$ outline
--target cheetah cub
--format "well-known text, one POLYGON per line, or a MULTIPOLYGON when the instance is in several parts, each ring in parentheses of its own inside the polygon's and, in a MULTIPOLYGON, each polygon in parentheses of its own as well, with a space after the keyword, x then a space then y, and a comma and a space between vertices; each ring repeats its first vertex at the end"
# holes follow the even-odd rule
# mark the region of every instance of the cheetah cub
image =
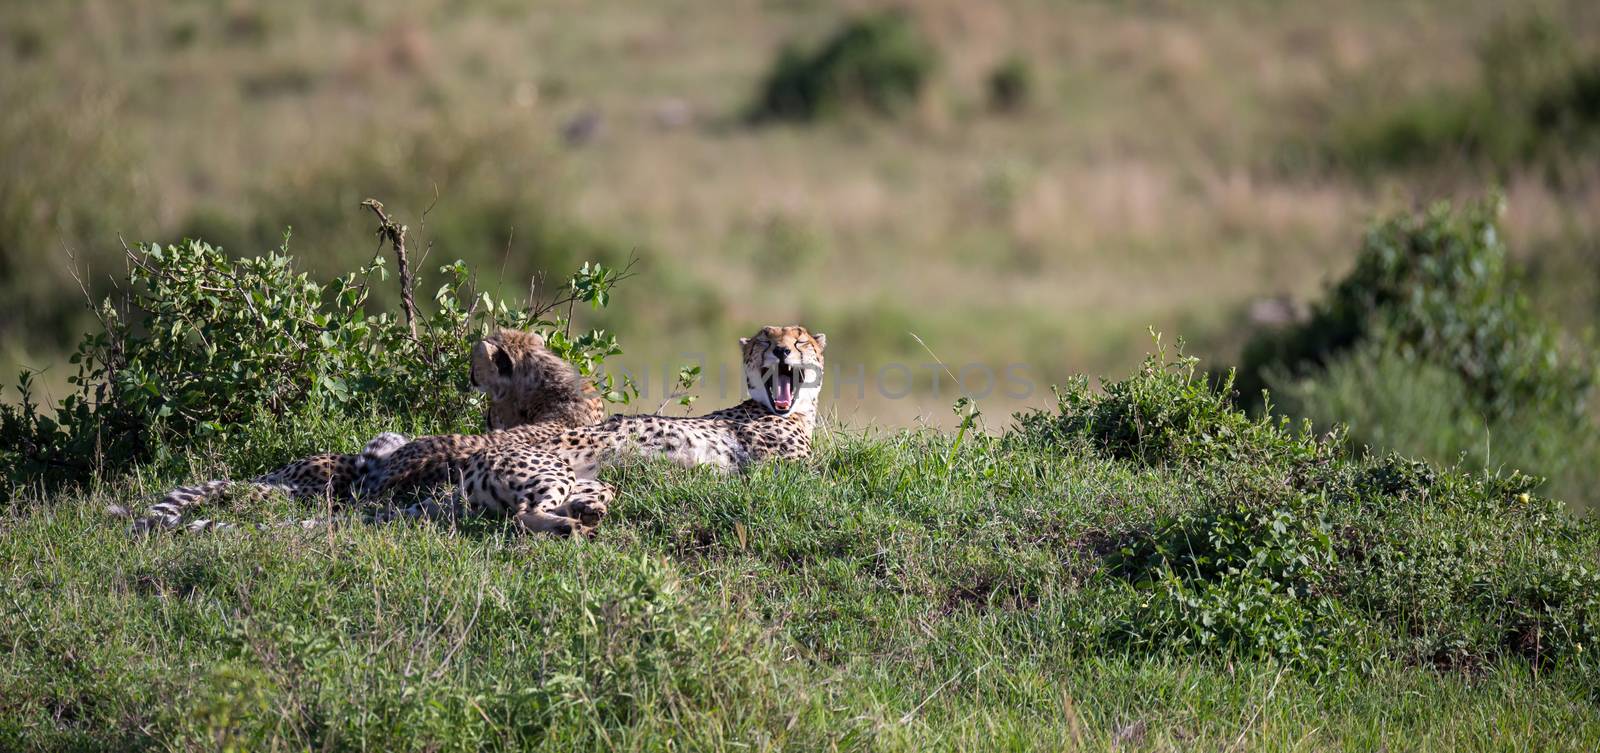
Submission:
MULTIPOLYGON (((591 385, 582 379, 574 367, 547 349, 543 338, 534 333, 501 329, 475 345, 471 359, 471 385, 489 396, 487 419, 490 432, 482 435, 437 435, 409 439, 397 433, 383 433, 369 442, 359 454, 324 453, 305 458, 245 482, 218 480, 173 489, 131 525, 134 532, 181 527, 197 530, 229 526, 206 519, 186 521, 187 517, 235 488, 257 497, 276 492, 297 499, 328 499, 341 504, 358 497, 370 497, 443 485, 461 479, 468 460, 481 450, 505 443, 521 445, 574 428, 599 423, 606 415, 604 403, 591 385)), ((111 512, 125 514, 119 507, 111 512)))

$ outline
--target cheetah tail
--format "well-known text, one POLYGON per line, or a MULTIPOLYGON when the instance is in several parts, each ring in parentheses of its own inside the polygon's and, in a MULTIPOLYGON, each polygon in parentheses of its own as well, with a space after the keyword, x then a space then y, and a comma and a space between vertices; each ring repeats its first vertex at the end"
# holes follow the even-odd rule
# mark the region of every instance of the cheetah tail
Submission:
POLYGON ((178 487, 169 492, 157 503, 151 506, 145 515, 133 520, 130 525, 130 533, 137 535, 147 533, 153 530, 176 528, 183 524, 184 514, 193 510, 224 492, 231 482, 223 480, 213 480, 199 485, 178 487))

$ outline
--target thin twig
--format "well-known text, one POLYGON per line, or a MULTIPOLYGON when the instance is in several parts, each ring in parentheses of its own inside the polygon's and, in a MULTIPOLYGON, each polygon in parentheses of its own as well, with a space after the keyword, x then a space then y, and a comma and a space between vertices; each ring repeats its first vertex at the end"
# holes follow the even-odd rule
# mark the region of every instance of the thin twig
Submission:
MULTIPOLYGON (((531 318, 536 321, 553 311, 565 306, 569 307, 569 320, 577 299, 576 294, 570 287, 564 293, 557 296, 548 302, 535 305, 535 297, 534 293, 541 275, 530 278, 529 306, 531 310, 531 318)), ((636 254, 630 253, 629 261, 612 280, 613 285, 624 281, 638 275, 638 272, 633 271, 639 260, 636 254)))
POLYGON ((416 309, 412 292, 414 282, 405 246, 407 227, 393 221, 385 212, 382 203, 369 197, 360 204, 370 209, 377 217, 380 223, 377 233, 380 240, 387 240, 395 252, 399 274, 399 279, 404 317, 413 340, 417 338, 416 319, 416 309))
POLYGON ((427 232, 426 222, 428 217, 440 199, 440 194, 436 181, 432 185, 434 193, 433 199, 423 211, 419 219, 419 231, 425 241, 424 250, 417 263, 418 268, 423 268, 434 246, 433 239, 427 232))
POLYGON ((681 399, 691 394, 692 390, 688 389, 675 389, 670 391, 667 395, 654 411, 652 415, 662 415, 664 411, 670 403, 681 399))
MULTIPOLYGON (((58 241, 69 262, 68 271, 78 286, 84 298, 85 304, 101 323, 102 329, 109 330, 106 320, 94 301, 86 286, 82 276, 77 271, 77 258, 64 238, 58 236, 58 241)), ((85 269, 85 274, 89 273, 87 263, 85 269)))
POLYGON ((568 311, 565 319, 563 331, 563 336, 570 340, 570 330, 573 319, 577 297, 576 295, 568 295, 568 311))
POLYGON ((502 263, 498 273, 500 278, 504 279, 505 269, 511 252, 515 234, 515 227, 511 225, 508 229, 508 236, 505 245, 502 258, 502 263))

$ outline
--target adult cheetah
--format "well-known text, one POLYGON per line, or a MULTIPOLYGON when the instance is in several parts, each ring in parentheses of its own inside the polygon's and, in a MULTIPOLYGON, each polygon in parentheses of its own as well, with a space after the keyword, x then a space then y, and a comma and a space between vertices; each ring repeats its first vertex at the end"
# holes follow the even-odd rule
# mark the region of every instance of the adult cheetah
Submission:
MULTIPOLYGON (((631 455, 660 456, 684 466, 709 465, 729 472, 768 459, 800 459, 809 455, 823 373, 826 336, 799 326, 769 326, 740 341, 748 399, 741 404, 696 418, 652 415, 615 415, 601 424, 542 434, 526 443, 503 442, 484 448, 468 459, 452 510, 457 512, 512 513, 521 521, 544 522, 542 515, 576 508, 580 532, 590 536, 616 494, 614 487, 594 479, 601 467, 631 455), (577 502, 563 489, 567 476, 550 471, 551 455, 569 471, 580 497, 577 502)), ((438 510, 420 508, 413 513, 430 515, 438 510)))

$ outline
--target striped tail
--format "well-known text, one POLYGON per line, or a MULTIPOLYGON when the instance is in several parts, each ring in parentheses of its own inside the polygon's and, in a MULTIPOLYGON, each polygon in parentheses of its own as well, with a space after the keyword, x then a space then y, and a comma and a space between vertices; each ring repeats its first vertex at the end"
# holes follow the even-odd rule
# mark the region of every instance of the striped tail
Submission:
POLYGON ((150 507, 145 515, 130 523, 130 533, 143 534, 158 530, 182 529, 191 531, 226 530, 236 526, 208 519, 198 519, 185 523, 184 515, 227 494, 233 486, 241 485, 250 489, 253 494, 264 497, 274 491, 293 492, 289 487, 257 481, 239 483, 226 480, 215 480, 196 485, 178 487, 169 492, 158 502, 150 507))
MULTIPOLYGON (((215 480, 195 485, 178 487, 169 492, 143 515, 130 524, 130 533, 141 534, 157 530, 183 529, 192 531, 233 529, 237 526, 208 519, 185 521, 186 516, 229 493, 236 487, 242 487, 255 498, 260 499, 276 492, 297 499, 309 499, 327 496, 338 499, 350 496, 363 486, 363 479, 380 471, 385 460, 409 440, 400 434, 385 432, 368 442, 361 453, 352 455, 322 454, 303 459, 247 482, 215 480)), ((129 516, 126 508, 114 505, 109 511, 114 515, 129 516)))

